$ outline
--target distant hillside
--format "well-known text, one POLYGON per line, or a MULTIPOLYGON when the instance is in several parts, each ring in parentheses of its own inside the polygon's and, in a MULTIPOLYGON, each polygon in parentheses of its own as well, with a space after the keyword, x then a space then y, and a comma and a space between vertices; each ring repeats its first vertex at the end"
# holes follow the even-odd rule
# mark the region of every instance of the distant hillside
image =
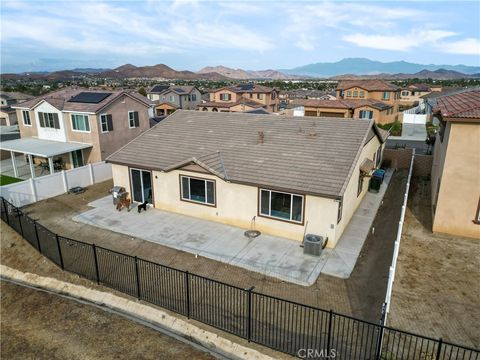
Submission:
POLYGON ((234 69, 223 66, 217 66, 213 67, 206 67, 198 71, 197 74, 201 74, 216 73, 220 74, 229 78, 242 80, 247 79, 288 79, 295 78, 295 76, 284 74, 278 71, 269 69, 270 70, 263 70, 257 71, 238 69, 234 69))
POLYGON ((161 78, 168 79, 191 80, 203 79, 208 80, 224 80, 229 78, 214 72, 199 74, 189 71, 177 71, 163 64, 148 66, 138 67, 131 64, 126 64, 114 69, 83 69, 65 70, 46 73, 34 73, 12 74, 2 74, 2 79, 43 79, 55 81, 69 80, 75 78, 85 77, 96 78, 126 79, 131 78, 161 78))
POLYGON ((152 66, 137 67, 130 64, 126 64, 114 69, 96 74, 100 77, 111 78, 159 78, 172 79, 191 80, 200 79, 217 80, 228 79, 224 76, 214 72, 199 74, 189 71, 177 71, 163 64, 159 64, 152 66))
POLYGON ((416 73, 410 74, 401 73, 391 74, 384 73, 375 75, 362 75, 346 74, 332 77, 329 79, 336 80, 361 79, 372 79, 377 78, 389 80, 399 80, 416 78, 421 79, 448 80, 453 80, 469 78, 480 78, 480 74, 475 74, 469 75, 456 71, 443 69, 439 69, 434 71, 426 70, 425 69, 416 73))
POLYGON ((462 73, 469 75, 480 72, 480 67, 476 66, 456 65, 437 65, 431 64, 427 65, 405 62, 406 61, 385 62, 375 61, 364 58, 346 58, 337 62, 315 63, 302 66, 291 69, 278 70, 284 73, 302 76, 323 77, 330 77, 344 74, 359 75, 399 74, 413 74, 421 72, 422 70, 435 71, 440 69, 462 73))

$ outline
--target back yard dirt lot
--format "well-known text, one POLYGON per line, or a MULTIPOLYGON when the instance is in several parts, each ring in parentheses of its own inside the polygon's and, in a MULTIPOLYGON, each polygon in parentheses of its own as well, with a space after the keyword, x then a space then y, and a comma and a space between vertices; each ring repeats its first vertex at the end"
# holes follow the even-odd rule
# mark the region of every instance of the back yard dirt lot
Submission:
MULTIPOLYGON (((24 210, 28 215, 50 229, 64 236, 98 245, 145 259, 185 270, 244 288, 255 286, 256 291, 339 312, 375 322, 379 322, 382 303, 385 295, 386 281, 390 264, 406 179, 406 172, 396 172, 392 179, 377 217, 374 222, 375 234, 368 237, 350 279, 344 280, 321 274, 314 286, 306 287, 284 282, 264 275, 205 258, 196 258, 191 254, 139 239, 134 239, 125 235, 74 222, 72 217, 88 209, 88 203, 95 199, 108 195, 108 190, 112 185, 110 181, 90 187, 83 195, 63 195, 27 206, 24 210)), ((5 259, 2 253, 2 264, 5 259)))
POLYGON ((394 285, 388 324, 399 329, 411 331, 478 348, 480 347, 480 241, 476 239, 462 238, 439 234, 433 234, 431 230, 432 222, 430 202, 430 181, 412 177, 409 198, 394 285))

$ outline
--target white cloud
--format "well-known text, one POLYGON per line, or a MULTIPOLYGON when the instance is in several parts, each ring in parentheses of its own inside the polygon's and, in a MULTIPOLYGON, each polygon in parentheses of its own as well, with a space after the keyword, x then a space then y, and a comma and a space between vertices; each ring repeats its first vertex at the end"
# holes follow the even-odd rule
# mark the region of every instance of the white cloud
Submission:
POLYGON ((399 51, 405 51, 420 47, 426 44, 431 44, 448 37, 455 35, 455 33, 449 31, 435 30, 419 30, 417 31, 412 31, 405 34, 388 35, 372 34, 374 35, 360 33, 356 34, 346 35, 342 37, 343 40, 354 44, 360 47, 372 48, 375 49, 399 51))
POLYGON ((454 54, 467 55, 476 55, 480 59, 480 38, 466 38, 458 41, 442 42, 438 43, 437 46, 442 52, 454 54))

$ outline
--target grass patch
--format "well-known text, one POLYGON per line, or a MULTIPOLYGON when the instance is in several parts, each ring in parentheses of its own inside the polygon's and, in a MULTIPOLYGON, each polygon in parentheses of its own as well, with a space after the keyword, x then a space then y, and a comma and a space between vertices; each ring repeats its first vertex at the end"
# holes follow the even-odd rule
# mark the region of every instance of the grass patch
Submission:
POLYGON ((0 186, 7 185, 9 184, 19 182, 24 180, 20 179, 4 175, 0 175, 0 186))
POLYGON ((402 123, 398 122, 400 121, 396 121, 392 123, 382 124, 377 124, 377 126, 385 130, 390 131, 391 135, 394 136, 401 136, 402 130, 402 123))

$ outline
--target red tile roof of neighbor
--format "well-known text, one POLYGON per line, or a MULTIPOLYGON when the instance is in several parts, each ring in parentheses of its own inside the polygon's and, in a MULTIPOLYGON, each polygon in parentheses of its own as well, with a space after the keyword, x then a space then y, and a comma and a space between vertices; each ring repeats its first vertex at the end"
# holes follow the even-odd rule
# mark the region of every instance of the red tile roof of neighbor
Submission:
POLYGON ((455 121, 456 120, 467 119, 470 121, 480 122, 480 90, 477 89, 472 91, 468 91, 448 96, 445 96, 437 99, 437 105, 434 109, 434 112, 440 114, 443 119, 455 121))
POLYGON ((377 79, 373 79, 371 80, 348 80, 340 81, 337 86, 337 90, 344 90, 349 89, 353 87, 358 87, 368 91, 394 91, 399 90, 399 87, 385 81, 377 79))

